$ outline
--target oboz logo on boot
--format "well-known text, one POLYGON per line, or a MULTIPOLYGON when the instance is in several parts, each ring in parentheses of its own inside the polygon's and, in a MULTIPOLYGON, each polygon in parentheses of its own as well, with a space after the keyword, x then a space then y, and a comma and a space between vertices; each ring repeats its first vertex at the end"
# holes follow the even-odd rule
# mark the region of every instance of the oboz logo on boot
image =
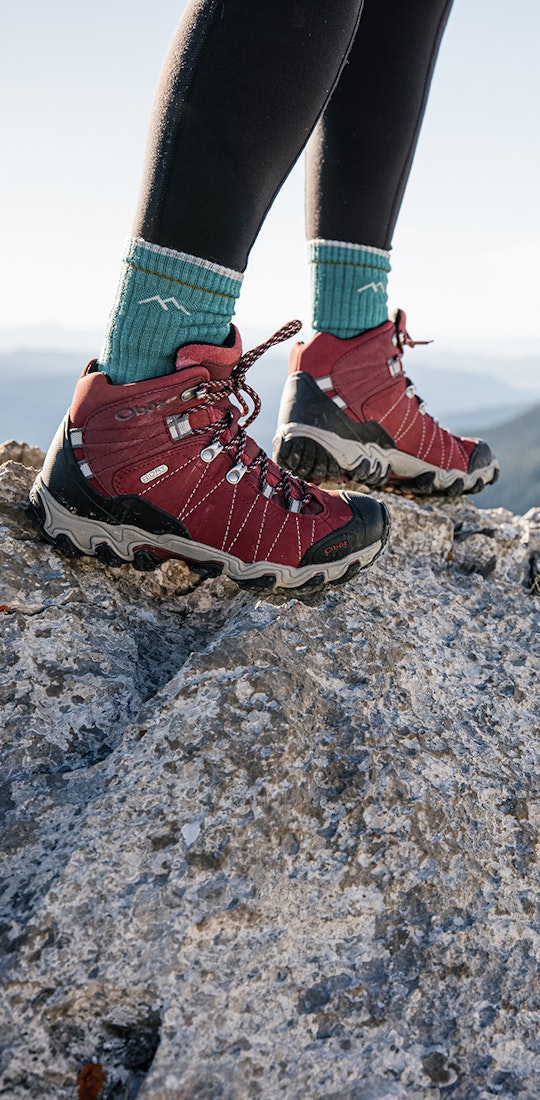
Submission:
POLYGON ((176 398, 172 398, 156 402, 150 402, 143 406, 136 406, 120 410, 115 414, 115 418, 121 421, 125 421, 129 420, 135 416, 139 416, 158 410, 176 398))
POLYGON ((324 554, 329 555, 348 546, 348 540, 345 539, 329 546, 324 549, 324 554))

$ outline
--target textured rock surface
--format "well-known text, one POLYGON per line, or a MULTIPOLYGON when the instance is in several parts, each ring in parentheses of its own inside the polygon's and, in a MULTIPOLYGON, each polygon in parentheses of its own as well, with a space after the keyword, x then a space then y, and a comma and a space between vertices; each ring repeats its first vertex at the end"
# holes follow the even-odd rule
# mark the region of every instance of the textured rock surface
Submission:
POLYGON ((31 445, 11 439, 0 443, 0 464, 4 464, 9 461, 16 462, 28 467, 36 469, 41 469, 45 455, 39 447, 31 445))
POLYGON ((538 727, 539 598, 530 590, 540 552, 540 509, 520 518, 505 512, 480 512, 470 503, 422 504, 392 496, 393 546, 380 563, 349 585, 302 602, 282 597, 258 599, 219 579, 200 583, 178 562, 150 575, 104 569, 89 559, 73 565, 39 540, 23 509, 32 471, 10 461, 0 469, 2 673, 2 995, 0 1097, 73 1100, 81 1068, 94 1059, 107 1075, 101 1098, 169 1100, 306 1100, 537 1098, 540 1063, 538 847, 540 821, 538 727))

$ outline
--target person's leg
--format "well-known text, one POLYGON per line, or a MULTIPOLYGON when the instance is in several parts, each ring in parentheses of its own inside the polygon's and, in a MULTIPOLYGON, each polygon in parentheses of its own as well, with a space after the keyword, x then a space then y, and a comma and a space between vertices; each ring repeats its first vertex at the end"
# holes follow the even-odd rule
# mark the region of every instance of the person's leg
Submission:
POLYGON ((317 481, 343 476, 381 486, 391 475, 425 492, 437 491, 453 494, 477 491, 496 477, 498 467, 485 443, 460 439, 441 429, 429 415, 400 367, 403 348, 409 340, 401 311, 395 325, 388 320, 387 289, 392 237, 413 160, 440 43, 453 0, 366 0, 360 27, 337 86, 310 141, 307 154, 307 233, 312 282, 312 327, 318 335, 306 346, 293 349, 290 373, 281 406, 275 453, 279 461, 302 476, 317 481))
POLYGON ((413 160, 440 43, 451 10, 452 0, 412 0, 404 5, 397 0, 366 0, 361 24, 335 92, 313 134, 307 150, 306 225, 313 283, 313 326, 316 331, 328 331, 339 337, 352 337, 388 319, 386 290, 393 234, 413 160))
MULTIPOLYGON (((302 148, 337 79, 357 23, 362 0, 275 0, 270 4, 248 0, 206 0, 191 5, 178 30, 162 76, 153 115, 141 198, 101 359, 90 364, 77 386, 71 409, 55 439, 30 497, 46 536, 71 555, 90 554, 111 565, 130 561, 143 570, 168 557, 181 557, 205 574, 225 573, 240 582, 294 588, 340 580, 374 560, 387 541, 388 521, 385 509, 375 501, 355 493, 328 494, 307 486, 275 465, 245 433, 259 402, 245 380, 245 372, 267 345, 242 357, 238 333, 229 324, 248 254, 268 206, 302 148), (256 404, 253 415, 240 422, 239 404, 247 415, 246 392, 256 404)), ((283 339, 299 330, 296 322, 277 337, 283 339)))
POLYGON ((207 0, 191 4, 180 22, 161 73, 151 117, 141 192, 132 235, 125 254, 118 292, 99 362, 115 383, 140 380, 172 371, 174 351, 182 344, 194 342, 221 344, 226 339, 250 250, 269 206, 308 138, 338 78, 358 23, 362 0, 272 0, 271 4, 249 0, 207 0))

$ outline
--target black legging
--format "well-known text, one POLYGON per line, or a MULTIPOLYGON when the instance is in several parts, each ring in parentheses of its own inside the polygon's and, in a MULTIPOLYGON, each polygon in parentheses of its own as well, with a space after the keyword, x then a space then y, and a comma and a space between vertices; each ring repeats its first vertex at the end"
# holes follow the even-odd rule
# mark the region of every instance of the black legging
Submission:
POLYGON ((305 0, 192 0, 175 33, 159 82, 152 114, 140 199, 133 231, 135 236, 243 271, 266 212, 313 131, 307 158, 307 235, 389 248, 417 142, 436 57, 453 0, 305 0))

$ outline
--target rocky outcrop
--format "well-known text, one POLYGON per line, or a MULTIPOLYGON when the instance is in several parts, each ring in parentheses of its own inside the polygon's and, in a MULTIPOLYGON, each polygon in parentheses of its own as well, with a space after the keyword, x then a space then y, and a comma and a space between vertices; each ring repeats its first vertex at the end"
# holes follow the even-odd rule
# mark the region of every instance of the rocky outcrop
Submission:
POLYGON ((72 563, 40 540, 23 507, 33 471, 11 460, 0 468, 2 675, 2 906, 1 1097, 182 1100, 336 1100, 537 1098, 540 1063, 538 867, 539 811, 538 691, 539 607, 534 578, 540 547, 540 508, 524 516, 477 510, 471 502, 424 503, 387 494, 393 520, 391 548, 378 564, 350 584, 303 601, 285 596, 255 597, 220 579, 200 582, 180 563, 169 563, 152 574, 106 569, 89 559, 72 563))

